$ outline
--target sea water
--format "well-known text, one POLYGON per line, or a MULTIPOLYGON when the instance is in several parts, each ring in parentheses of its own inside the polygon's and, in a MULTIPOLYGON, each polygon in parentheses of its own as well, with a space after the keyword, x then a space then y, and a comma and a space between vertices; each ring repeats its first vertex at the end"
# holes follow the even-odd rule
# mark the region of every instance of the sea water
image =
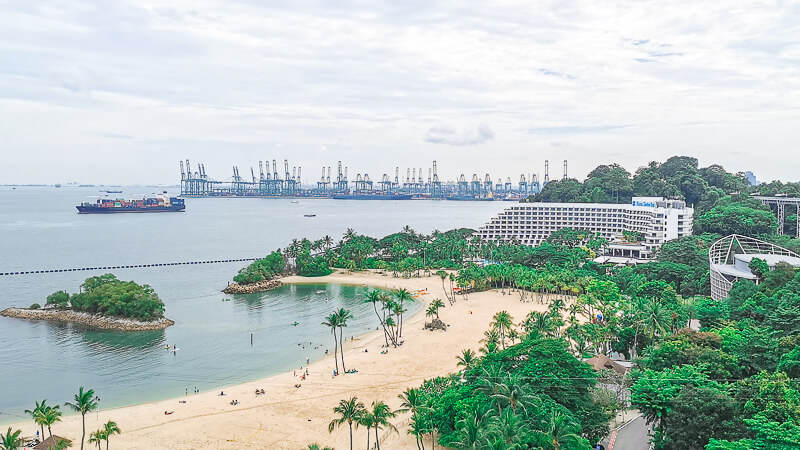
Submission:
MULTIPOLYGON (((164 331, 122 332, 95 330, 72 325, 29 321, 0 317, 0 423, 21 420, 37 399, 56 404, 69 400, 81 385, 95 390, 104 409, 184 395, 186 391, 215 389, 305 366, 307 359, 318 359, 334 347, 331 332, 320 322, 335 309, 343 307, 354 312, 344 336, 358 336, 379 326, 370 305, 364 303, 365 287, 337 285, 292 285, 261 294, 227 295, 220 292, 246 262, 129 269, 112 271, 118 278, 151 285, 166 304, 166 315, 177 323, 164 331), (178 352, 164 349, 177 345, 178 352)), ((78 215, 74 206, 104 193, 98 188, 0 187, 0 272, 260 257, 299 238, 318 239, 328 234, 337 242, 348 227, 375 238, 398 231, 406 224, 423 233, 460 227, 477 228, 510 204, 506 202, 380 201, 301 199, 296 204, 287 199, 230 198, 188 199, 185 213, 78 215)), ((98 271, 10 276, 0 276, 0 310, 11 306, 26 307, 33 303, 44 304, 46 296, 57 290, 76 292, 83 279, 110 271, 98 271)), ((162 191, 159 187, 125 187, 122 194, 107 194, 115 198, 162 191)), ((410 315, 420 306, 410 305, 410 315)))

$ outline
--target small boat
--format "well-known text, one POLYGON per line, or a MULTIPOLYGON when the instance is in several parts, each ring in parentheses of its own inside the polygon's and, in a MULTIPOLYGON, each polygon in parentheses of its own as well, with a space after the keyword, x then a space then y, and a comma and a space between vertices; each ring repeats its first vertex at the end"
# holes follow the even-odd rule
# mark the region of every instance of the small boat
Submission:
POLYGON ((296 321, 291 324, 294 326, 300 325, 299 324, 299 322, 296 321))
POLYGON ((316 294, 323 294, 327 291, 323 290, 318 290, 317 289, 316 294))
POLYGON ((296 200, 292 200, 291 203, 296 204, 297 204, 300 202, 296 200))
POLYGON ((314 214, 304 214, 304 217, 316 217, 316 215, 314 214))

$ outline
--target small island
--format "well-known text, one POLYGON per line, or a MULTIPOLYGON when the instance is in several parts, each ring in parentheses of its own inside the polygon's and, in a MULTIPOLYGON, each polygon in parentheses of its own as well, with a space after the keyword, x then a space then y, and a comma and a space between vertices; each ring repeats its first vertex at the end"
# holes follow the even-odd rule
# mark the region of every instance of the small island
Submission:
POLYGON ((47 297, 45 307, 41 308, 39 304, 34 303, 30 308, 8 308, 0 312, 0 316, 4 316, 29 320, 39 320, 74 323, 96 328, 124 331, 141 331, 165 329, 175 322, 164 317, 165 305, 149 285, 140 285, 132 281, 120 281, 112 273, 88 278, 81 286, 81 292, 70 295, 65 291, 57 291, 47 297))
POLYGON ((261 292, 265 292, 282 286, 282 283, 276 278, 286 273, 287 265, 286 260, 279 251, 275 251, 262 259, 258 259, 248 266, 240 270, 237 275, 233 278, 235 284, 229 284, 222 292, 232 294, 247 294, 261 292))

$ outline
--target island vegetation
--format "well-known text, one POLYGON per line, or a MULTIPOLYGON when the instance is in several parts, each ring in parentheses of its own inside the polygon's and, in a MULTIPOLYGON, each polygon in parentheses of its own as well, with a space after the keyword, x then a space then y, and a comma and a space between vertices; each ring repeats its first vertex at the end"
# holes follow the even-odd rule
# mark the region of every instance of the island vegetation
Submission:
POLYGON ((81 284, 79 293, 70 294, 65 291, 56 291, 47 297, 44 309, 40 309, 40 305, 34 303, 29 309, 9 308, 3 311, 2 315, 26 319, 73 322, 95 327, 132 331, 162 329, 175 323, 164 317, 165 306, 163 302, 149 285, 141 285, 131 281, 121 281, 113 273, 88 278, 81 284))
MULTIPOLYGON (((571 179, 552 183, 530 201, 594 201, 629 202, 632 195, 682 197, 697 207, 694 235, 666 242, 653 262, 633 267, 599 265, 591 261, 605 242, 580 230, 561 229, 537 247, 478 241, 468 229, 422 235, 409 228, 380 239, 361 236, 350 229, 336 245, 320 245, 319 241, 295 240, 289 248, 314 250, 329 266, 349 270, 377 269, 408 277, 431 271, 442 277, 442 291, 451 302, 483 289, 500 289, 525 301, 546 303, 549 311, 515 319, 500 311, 485 334, 480 355, 466 349, 457 359, 461 372, 433 379, 403 393, 403 411, 411 411, 408 432, 416 437, 418 448, 424 448, 425 441, 458 449, 501 448, 587 449, 608 433, 608 419, 622 408, 637 408, 654 429, 653 448, 727 450, 800 448, 800 308, 800 272, 786 263, 771 268, 759 259, 750 263, 762 282, 737 281, 728 298, 718 302, 710 298, 708 248, 717 238, 734 233, 758 237, 796 251, 800 249, 800 240, 776 233, 778 222, 772 211, 748 194, 800 194, 799 184, 774 182, 750 188, 741 174, 729 174, 718 166, 699 169, 694 158, 677 157, 639 169, 634 177, 618 166, 600 166, 583 184, 571 179), (621 355, 635 364, 627 376, 593 370, 581 361, 595 355, 621 355), (690 327, 696 318, 701 329, 690 327)), ((352 397, 335 410, 337 426, 345 423, 371 429, 367 409, 352 397)), ((793 234, 796 217, 787 213, 786 231, 793 234)))

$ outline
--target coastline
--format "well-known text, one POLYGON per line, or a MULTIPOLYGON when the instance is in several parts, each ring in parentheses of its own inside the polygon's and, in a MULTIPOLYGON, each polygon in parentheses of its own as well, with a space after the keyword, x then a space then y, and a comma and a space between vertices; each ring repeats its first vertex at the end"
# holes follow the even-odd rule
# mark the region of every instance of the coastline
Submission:
MULTIPOLYGON (((333 377, 333 352, 308 366, 309 376, 303 381, 291 371, 252 381, 218 388, 227 394, 221 398, 217 390, 106 410, 87 416, 87 430, 114 419, 123 429, 123 434, 115 437, 116 445, 126 448, 303 448, 313 442, 345 449, 350 442, 346 430, 327 431, 333 408, 340 399, 355 395, 367 405, 374 400, 384 400, 393 410, 400 406, 397 394, 410 387, 416 387, 424 380, 456 371, 456 355, 464 348, 478 349, 480 339, 495 312, 506 308, 518 321, 530 310, 544 310, 546 306, 535 303, 521 303, 517 295, 503 295, 498 291, 470 294, 468 301, 460 297, 456 304, 442 309, 441 319, 452 326, 447 332, 423 330, 425 307, 405 318, 404 345, 382 355, 383 333, 379 329, 351 339, 345 332, 344 354, 348 369, 357 368, 359 373, 333 377), (254 396, 255 389, 265 389, 266 395, 254 396), (239 406, 230 405, 230 400, 239 400, 239 406), (165 410, 175 414, 164 415, 165 410)), ((287 284, 331 283, 368 286, 387 289, 405 288, 414 291, 425 289, 430 293, 419 298, 424 305, 436 298, 445 299, 440 277, 394 278, 389 274, 334 272, 329 276, 310 278, 291 276, 280 279, 287 284)), ((389 448, 415 448, 414 439, 406 435, 407 415, 399 415, 393 423, 401 430, 399 434, 390 433, 381 441, 389 448)), ((54 429, 59 435, 72 438, 80 436, 80 416, 66 416, 54 429)), ((33 421, 14 423, 26 435, 35 434, 33 421)), ((363 430, 358 430, 355 439, 362 439, 363 430)))
POLYGON ((131 319, 115 317, 108 317, 70 310, 42 309, 32 309, 12 307, 0 311, 0 316, 26 320, 68 323, 78 324, 94 328, 121 331, 141 331, 162 330, 174 325, 174 321, 164 317, 154 321, 146 322, 131 319))

